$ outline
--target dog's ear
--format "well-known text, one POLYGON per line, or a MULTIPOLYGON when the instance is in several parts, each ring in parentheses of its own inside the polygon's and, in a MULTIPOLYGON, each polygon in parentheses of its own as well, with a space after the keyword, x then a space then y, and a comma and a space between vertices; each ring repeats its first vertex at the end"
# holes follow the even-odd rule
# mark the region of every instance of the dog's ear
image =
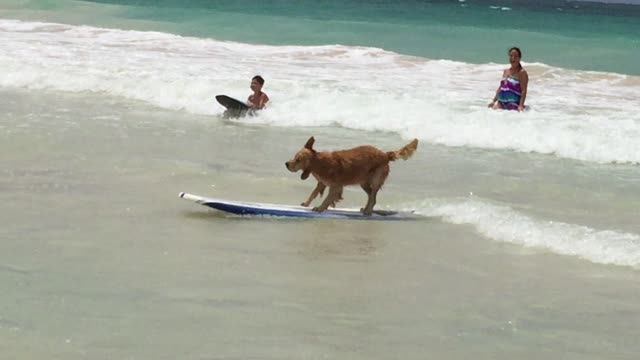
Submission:
POLYGON ((314 137, 312 135, 308 140, 304 146, 304 148, 306 148, 310 150, 313 150, 313 145, 315 141, 314 137))
POLYGON ((309 169, 305 169, 301 175, 301 179, 303 180, 306 180, 309 176, 311 172, 309 169))

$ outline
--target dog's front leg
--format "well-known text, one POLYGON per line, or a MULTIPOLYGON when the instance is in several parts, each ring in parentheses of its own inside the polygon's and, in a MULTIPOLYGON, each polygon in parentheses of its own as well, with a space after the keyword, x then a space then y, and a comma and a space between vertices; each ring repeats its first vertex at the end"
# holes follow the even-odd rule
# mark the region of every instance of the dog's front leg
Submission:
POLYGON ((372 190, 368 195, 368 200, 366 205, 362 210, 363 214, 368 216, 372 215, 373 211, 373 207, 375 206, 376 202, 377 195, 378 189, 374 190, 372 190))
POLYGON ((337 193, 336 199, 332 202, 331 207, 336 208, 337 203, 342 200, 343 200, 342 193, 343 189, 342 188, 338 194, 337 193))
POLYGON ((343 186, 335 185, 334 186, 330 186, 328 194, 320 206, 313 208, 313 211, 323 212, 332 204, 337 203, 341 197, 343 186))
POLYGON ((317 185, 311 193, 308 199, 304 202, 301 205, 306 207, 310 205, 311 203, 319 194, 322 195, 326 187, 327 186, 319 181, 318 181, 317 185))

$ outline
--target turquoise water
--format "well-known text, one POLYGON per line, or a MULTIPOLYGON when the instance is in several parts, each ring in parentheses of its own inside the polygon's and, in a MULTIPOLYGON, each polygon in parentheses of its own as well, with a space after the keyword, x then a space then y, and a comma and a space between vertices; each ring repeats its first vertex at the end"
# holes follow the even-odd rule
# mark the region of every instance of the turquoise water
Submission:
POLYGON ((4 7, 16 10, 47 10, 40 13, 28 12, 28 17, 101 26, 117 26, 130 29, 155 30, 177 34, 259 44, 282 45, 355 45, 380 48, 403 54, 476 63, 505 63, 507 48, 518 45, 523 51, 525 60, 566 68, 634 74, 640 74, 637 60, 640 55, 640 6, 625 4, 612 4, 545 0, 541 1, 460 0, 448 1, 342 1, 334 0, 312 1, 251 1, 247 0, 215 1, 140 0, 136 1, 111 0, 87 2, 69 1, 11 1, 4 7))

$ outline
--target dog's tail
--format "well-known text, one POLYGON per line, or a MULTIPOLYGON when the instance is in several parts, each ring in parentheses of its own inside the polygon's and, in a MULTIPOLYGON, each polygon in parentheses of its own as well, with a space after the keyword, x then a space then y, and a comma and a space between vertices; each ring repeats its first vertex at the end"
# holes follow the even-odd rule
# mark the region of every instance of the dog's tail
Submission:
POLYGON ((394 161, 400 159, 406 160, 413 155, 417 148, 418 144, 418 139, 415 139, 400 149, 396 151, 387 152, 387 154, 389 161, 394 161))

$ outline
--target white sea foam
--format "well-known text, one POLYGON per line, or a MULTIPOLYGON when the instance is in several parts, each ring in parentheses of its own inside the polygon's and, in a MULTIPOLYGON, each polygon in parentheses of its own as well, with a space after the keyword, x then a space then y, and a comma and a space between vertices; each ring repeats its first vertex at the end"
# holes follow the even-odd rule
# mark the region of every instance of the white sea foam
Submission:
POLYGON ((450 146, 465 146, 541 153, 594 162, 640 162, 640 78, 616 74, 567 70, 534 63, 525 64, 530 74, 529 111, 521 113, 488 110, 485 105, 493 96, 504 65, 466 63, 406 56, 374 48, 333 45, 311 47, 254 45, 178 36, 166 33, 131 31, 0 19, 0 85, 5 87, 103 93, 146 102, 167 109, 181 110, 199 114, 220 114, 224 109, 212 98, 219 93, 246 99, 250 78, 257 73, 263 75, 267 81, 265 89, 272 99, 269 109, 259 116, 242 120, 282 126, 319 126, 338 125, 349 128, 395 132, 405 137, 419 137, 424 141, 450 146))
POLYGON ((522 245, 528 247, 545 249, 558 254, 576 256, 597 263, 636 267, 640 267, 640 235, 612 230, 596 230, 586 226, 533 218, 518 212, 508 207, 494 204, 478 199, 468 199, 457 201, 446 201, 440 200, 428 201, 417 207, 419 212, 426 215, 442 217, 446 222, 457 224, 468 224, 474 227, 477 232, 493 240, 522 245))

